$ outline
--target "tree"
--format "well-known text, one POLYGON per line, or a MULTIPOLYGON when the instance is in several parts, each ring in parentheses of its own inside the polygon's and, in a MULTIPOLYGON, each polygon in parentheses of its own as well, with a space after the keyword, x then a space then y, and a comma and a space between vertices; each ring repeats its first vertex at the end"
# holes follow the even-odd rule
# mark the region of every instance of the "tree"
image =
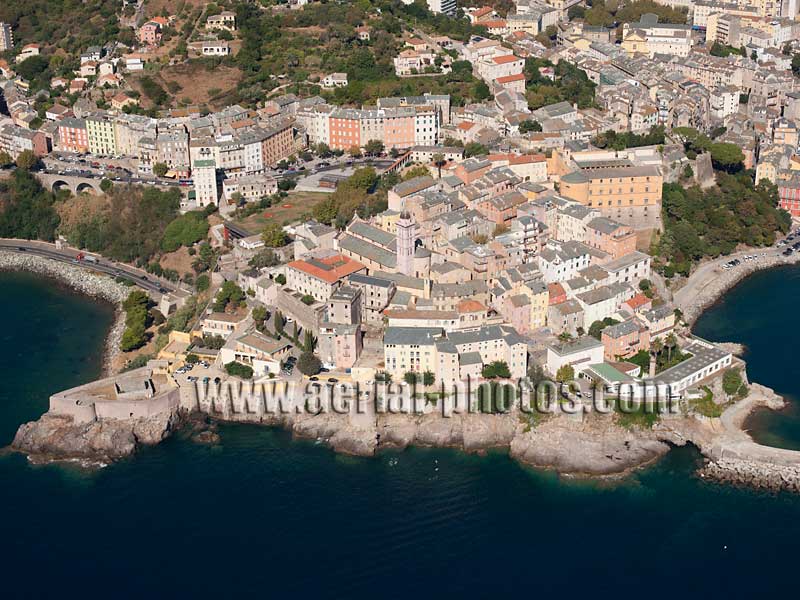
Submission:
POLYGON ((210 280, 207 274, 201 274, 196 278, 195 286, 198 292, 203 292, 209 289, 210 285, 210 280))
POLYGON ((261 306, 257 306, 253 308, 251 314, 254 322, 259 329, 262 325, 263 327, 264 322, 268 315, 266 307, 261 306))
POLYGON ((465 157, 468 158, 475 156, 483 155, 488 154, 488 149, 480 143, 475 142, 471 142, 465 146, 465 157))
POLYGON ((113 189, 114 185, 112 181, 106 178, 104 178, 103 180, 102 178, 100 185, 101 191, 105 192, 103 193, 108 193, 113 189))
POLYGON ((473 87, 473 97, 477 102, 481 102, 491 97, 491 93, 490 89, 485 82, 479 80, 473 87))
POLYGON ((166 226, 161 244, 162 250, 166 252, 173 252, 182 246, 189 247, 206 238, 209 229, 209 225, 204 211, 191 211, 177 217, 166 226))
POLYGON ((259 251, 247 262, 250 267, 258 269, 271 267, 280 264, 280 260, 274 251, 268 248, 259 251))
POLYGON ((569 364, 565 364, 560 367, 557 371, 556 376, 556 380, 561 383, 568 382, 574 380, 575 376, 575 372, 573 367, 569 364))
POLYGON ((664 346, 663 342, 658 338, 651 342, 650 353, 654 360, 658 361, 658 357, 663 350, 664 346))
POLYGON ((225 345, 226 341, 222 336, 214 334, 216 335, 203 334, 201 342, 202 347, 216 350, 221 349, 225 345))
POLYGON ((226 371, 229 375, 245 379, 252 379, 253 375, 253 368, 247 365, 234 361, 225 364, 224 366, 226 371))
POLYGON ((569 20, 583 19, 586 13, 586 9, 582 6, 578 5, 573 5, 575 6, 570 7, 567 14, 569 20))
POLYGON ((284 319, 283 314, 279 311, 275 311, 274 318, 274 323, 275 333, 278 335, 282 335, 284 332, 284 319))
POLYGON ((158 162, 153 165, 153 171, 156 176, 160 177, 164 177, 167 172, 168 172, 169 168, 167 164, 158 162))
POLYGON ((542 132, 542 126, 538 121, 534 120, 525 120, 519 124, 519 129, 520 133, 538 132, 542 132))
POLYGON ((619 321, 611 317, 607 317, 603 319, 592 323, 589 329, 589 335, 599 340, 601 337, 602 330, 610 326, 615 325, 619 323, 619 321))
POLYGON ((374 168, 370 166, 357 168, 348 179, 347 184, 355 188, 365 191, 365 192, 371 190, 378 180, 378 175, 374 168))
POLYGON ((511 374, 508 365, 505 361, 493 361, 482 368, 481 376, 487 379, 500 378, 510 378, 511 374))
POLYGON ((438 178, 441 179, 441 172, 442 168, 447 162, 446 158, 445 158, 444 154, 440 153, 435 153, 432 158, 433 164, 437 167, 438 171, 438 178))
POLYGON ((710 148, 712 161, 716 168, 729 172, 734 172, 740 170, 743 166, 744 156, 740 147, 735 144, 729 143, 713 143, 710 148))
POLYGON ((317 154, 320 158, 329 158, 332 154, 331 150, 329 146, 323 142, 321 142, 316 145, 315 150, 317 154))
POLYGON ((361 150, 359 146, 353 145, 355 146, 350 147, 348 150, 349 155, 353 158, 361 158, 362 154, 361 150))
POLYGON ((305 329, 305 338, 303 346, 304 351, 308 353, 312 353, 315 349, 316 345, 316 340, 314 337, 313 332, 309 329, 305 329))
POLYGON ((0 168, 4 168, 14 164, 14 161, 9 154, 5 151, 0 151, 0 168))
POLYGON ((403 376, 404 382, 409 385, 415 385, 419 379, 419 375, 415 372, 411 371, 407 371, 403 376))
POLYGON ((281 285, 285 285, 286 283, 286 277, 281 273, 279 273, 274 279, 277 284, 281 285))
POLYGON ((219 291, 218 291, 212 308, 217 312, 224 312, 229 305, 238 306, 242 304, 245 300, 245 294, 241 287, 232 281, 225 281, 219 291))
POLYGON ((667 350, 668 362, 671 362, 671 358, 673 349, 677 347, 677 338, 672 331, 664 340, 664 346, 667 350))
POLYGON ((384 145, 382 141, 373 139, 368 141, 364 147, 365 152, 368 156, 381 154, 384 150, 384 145))
POLYGON ((287 237, 283 229, 280 224, 274 221, 270 221, 266 225, 261 235, 261 237, 266 246, 273 248, 278 248, 286 245, 287 241, 287 237))
POLYGON ((44 55, 35 55, 24 60, 15 67, 17 74, 24 79, 30 82, 35 80, 47 70, 49 66, 49 61, 44 55))
POLYGON ((30 150, 23 150, 17 157, 16 162, 16 166, 20 169, 27 171, 35 170, 40 163, 39 158, 30 150))
POLYGON ((312 295, 306 294, 301 297, 301 301, 305 304, 307 305, 311 305, 315 303, 316 302, 315 298, 312 295))
POLYGON ((301 373, 307 376, 312 376, 317 374, 321 371, 322 365, 320 360, 313 352, 304 351, 298 359, 297 366, 301 373))
POLYGON ((723 386, 723 390, 728 396, 732 396, 740 392, 744 384, 739 369, 729 369, 724 372, 722 386, 723 386))
POLYGON ((425 371, 423 374, 423 384, 426 386, 430 386, 434 384, 435 382, 435 376, 433 372, 429 371, 425 371))

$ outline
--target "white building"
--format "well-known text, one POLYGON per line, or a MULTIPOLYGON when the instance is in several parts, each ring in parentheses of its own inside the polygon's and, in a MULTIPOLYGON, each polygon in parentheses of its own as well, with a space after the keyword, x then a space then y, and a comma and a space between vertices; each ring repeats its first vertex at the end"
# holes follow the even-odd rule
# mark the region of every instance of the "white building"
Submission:
POLYGON ((0 22, 0 52, 11 50, 13 47, 13 34, 12 29, 10 24, 2 22, 0 22))
POLYGON ((346 87, 348 84, 348 77, 346 73, 337 72, 326 75, 320 82, 322 87, 326 89, 332 89, 342 87, 346 87))
POLYGON ((555 376, 562 366, 569 365, 573 367, 576 375, 585 369, 590 365, 603 362, 604 356, 604 345, 598 340, 590 336, 586 336, 570 341, 547 346, 546 369, 551 376, 555 376))
POLYGON ((434 13, 441 13, 453 16, 456 12, 457 8, 456 0, 427 0, 427 4, 430 11, 434 13))
POLYGON ((203 207, 211 204, 218 205, 218 191, 216 169, 216 163, 212 160, 202 160, 194 162, 193 169, 193 179, 197 205, 203 207))

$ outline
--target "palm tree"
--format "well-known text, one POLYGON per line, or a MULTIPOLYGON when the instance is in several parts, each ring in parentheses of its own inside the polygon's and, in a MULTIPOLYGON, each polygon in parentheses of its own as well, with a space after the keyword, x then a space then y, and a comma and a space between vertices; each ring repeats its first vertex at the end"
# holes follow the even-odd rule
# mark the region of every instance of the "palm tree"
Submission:
POLYGON ((432 158, 434 164, 438 169, 438 178, 441 179, 441 171, 442 167, 447 163, 445 156, 441 153, 435 153, 432 158))
POLYGON ((677 339, 674 333, 671 332, 666 338, 664 344, 668 352, 668 362, 671 362, 671 354, 673 350, 677 345, 677 339))
POLYGON ((664 346, 663 342, 658 338, 651 343, 651 354, 657 359, 659 355, 663 350, 664 346))

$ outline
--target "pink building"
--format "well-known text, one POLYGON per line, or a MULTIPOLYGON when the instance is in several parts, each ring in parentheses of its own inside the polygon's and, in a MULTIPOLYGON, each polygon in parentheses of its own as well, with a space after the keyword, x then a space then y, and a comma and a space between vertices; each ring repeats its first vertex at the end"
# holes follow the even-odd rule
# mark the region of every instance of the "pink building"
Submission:
POLYGON ((347 369, 352 368, 362 351, 362 335, 359 325, 334 324, 327 327, 321 327, 318 339, 318 350, 322 364, 328 368, 347 369))
POLYGON ((137 32, 137 37, 141 43, 149 45, 159 45, 162 37, 162 26, 158 23, 153 21, 149 21, 141 26, 137 32))
POLYGON ((521 334, 525 334, 530 331, 531 315, 531 306, 530 299, 524 294, 509 296, 504 297, 500 305, 499 311, 505 320, 509 323, 521 334))

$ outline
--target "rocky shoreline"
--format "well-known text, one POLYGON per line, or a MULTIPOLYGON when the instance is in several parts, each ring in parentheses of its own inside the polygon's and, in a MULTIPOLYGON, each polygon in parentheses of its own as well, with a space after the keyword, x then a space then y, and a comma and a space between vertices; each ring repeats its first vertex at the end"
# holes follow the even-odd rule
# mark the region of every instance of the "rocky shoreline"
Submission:
POLYGON ((338 414, 266 416, 242 414, 211 414, 212 422, 245 423, 281 427, 291 432, 294 438, 320 441, 338 453, 369 458, 386 449, 403 450, 411 446, 449 448, 470 453, 482 453, 488 450, 507 451, 512 458, 528 466, 572 476, 599 477, 618 477, 650 464, 667 453, 677 437, 669 432, 653 430, 629 430, 617 425, 610 417, 591 415, 580 421, 569 415, 552 416, 536 428, 529 428, 515 412, 504 414, 467 414, 444 417, 437 413, 422 415, 388 414, 379 416, 372 427, 354 426, 347 416, 338 414))
POLYGON ((114 357, 118 354, 121 338, 125 328, 125 317, 121 304, 129 294, 129 288, 117 282, 109 276, 94 273, 82 267, 65 263, 34 255, 0 251, 0 271, 26 271, 55 280, 80 293, 97 300, 108 302, 115 306, 115 320, 106 337, 103 364, 103 374, 109 374, 114 357))
POLYGON ((11 450, 25 453, 33 464, 41 464, 64 461, 77 463, 87 467, 105 466, 115 461, 132 455, 142 446, 159 444, 181 426, 182 419, 178 413, 157 415, 146 419, 126 420, 113 419, 86 423, 75 423, 72 418, 45 413, 40 419, 20 426, 11 445, 11 450))

